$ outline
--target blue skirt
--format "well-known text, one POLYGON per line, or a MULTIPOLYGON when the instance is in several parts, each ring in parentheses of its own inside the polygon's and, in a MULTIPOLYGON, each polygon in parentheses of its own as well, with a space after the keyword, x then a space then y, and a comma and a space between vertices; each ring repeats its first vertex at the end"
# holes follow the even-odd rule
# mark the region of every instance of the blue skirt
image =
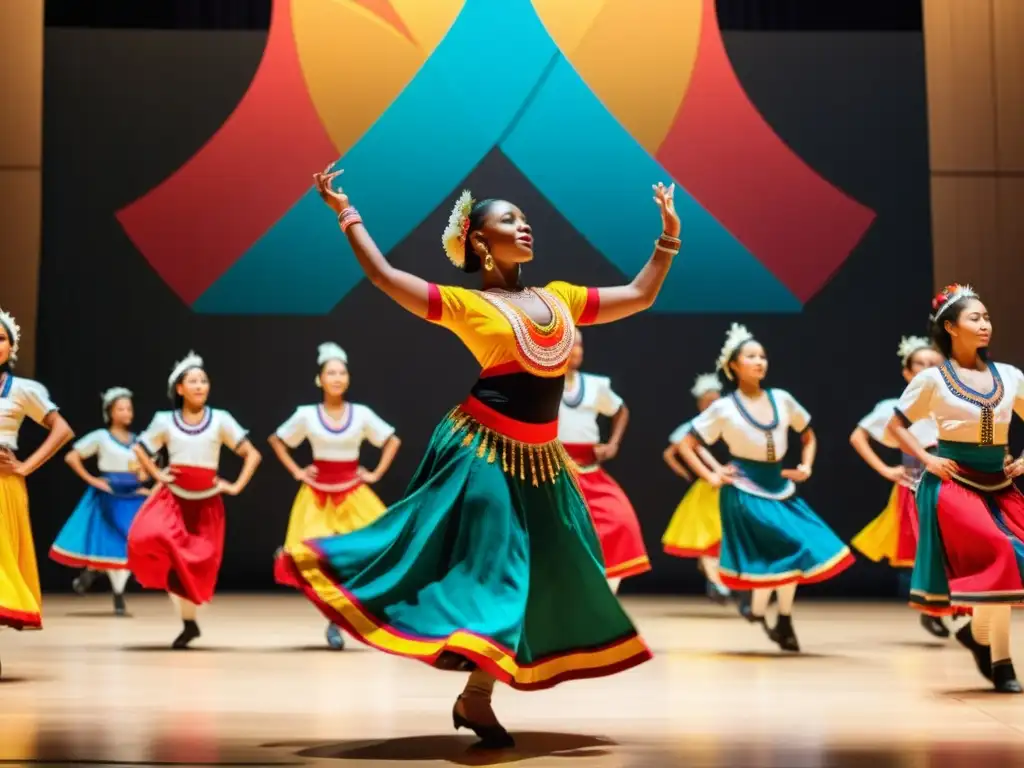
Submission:
POLYGON ((137 493, 140 485, 136 476, 130 473, 108 473, 103 476, 115 493, 109 494, 90 487, 85 493, 52 545, 49 554, 51 559, 71 567, 85 567, 101 570, 124 569, 127 564, 127 535, 136 514, 146 498, 137 493))
POLYGON ((739 471, 732 485, 723 485, 720 496, 722 535, 720 554, 720 571, 722 580, 727 587, 740 590, 778 587, 793 583, 805 584, 828 580, 855 562, 850 550, 801 498, 797 497, 793 483, 783 478, 781 464, 736 459, 732 461, 739 471))

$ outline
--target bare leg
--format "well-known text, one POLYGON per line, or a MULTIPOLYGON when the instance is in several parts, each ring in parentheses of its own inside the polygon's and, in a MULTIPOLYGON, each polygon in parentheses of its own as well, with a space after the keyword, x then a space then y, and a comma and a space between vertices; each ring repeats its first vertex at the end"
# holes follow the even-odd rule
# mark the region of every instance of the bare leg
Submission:
POLYGON ((620 585, 621 585, 622 578, 611 578, 607 579, 609 587, 613 594, 617 594, 620 585))

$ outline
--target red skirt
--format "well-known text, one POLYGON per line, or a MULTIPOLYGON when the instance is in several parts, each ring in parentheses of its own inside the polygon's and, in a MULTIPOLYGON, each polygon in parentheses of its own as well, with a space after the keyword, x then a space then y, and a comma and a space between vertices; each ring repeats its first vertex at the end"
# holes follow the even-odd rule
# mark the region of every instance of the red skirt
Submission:
POLYGON ((636 512, 622 489, 606 471, 597 463, 593 445, 565 444, 564 447, 579 467, 578 483, 587 505, 602 548, 607 578, 625 578, 646 572, 651 568, 636 512))
POLYGON ((216 471, 191 467, 178 467, 174 491, 163 485, 147 499, 137 514, 128 535, 127 548, 128 567, 143 587, 164 590, 197 604, 209 602, 213 596, 223 555, 225 525, 224 506, 221 496, 216 494, 201 498, 184 498, 174 492, 187 496, 211 490, 215 479, 216 471))

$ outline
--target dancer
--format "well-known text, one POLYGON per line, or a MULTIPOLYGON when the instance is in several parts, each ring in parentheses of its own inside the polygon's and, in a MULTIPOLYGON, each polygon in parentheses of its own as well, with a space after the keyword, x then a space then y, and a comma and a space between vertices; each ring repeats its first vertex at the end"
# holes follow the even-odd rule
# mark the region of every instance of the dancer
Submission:
POLYGON ((630 285, 590 290, 558 281, 541 288, 524 288, 520 266, 533 258, 533 232, 519 208, 502 200, 473 201, 467 190, 458 199, 442 240, 450 260, 467 272, 482 270, 481 290, 435 285, 392 266, 381 254, 346 195, 330 186, 339 172, 315 175, 318 192, 336 213, 354 253, 371 282, 409 312, 454 331, 484 369, 470 395, 438 424, 406 497, 370 526, 346 535, 308 541, 285 550, 308 596, 333 620, 367 644, 441 668, 473 671, 453 710, 454 726, 472 729, 487 747, 511 746, 513 740, 494 715, 490 696, 496 680, 524 690, 550 687, 567 680, 615 674, 652 657, 605 580, 600 545, 575 478, 574 465, 557 438, 557 417, 576 326, 612 322, 652 306, 680 244, 672 187, 654 187, 664 226, 651 258, 630 285))
POLYGON ((981 674, 1001 693, 1022 693, 1010 654, 1011 606, 1024 606, 1024 568, 1020 554, 1024 548, 1024 499, 1011 480, 1024 473, 1024 459, 1007 461, 1009 427, 1014 412, 1024 418, 1024 374, 1016 367, 986 360, 993 326, 986 307, 969 285, 948 285, 932 301, 932 338, 947 362, 919 372, 904 390, 889 426, 905 450, 915 455, 925 468, 917 493, 919 535, 911 589, 911 605, 933 615, 946 615, 968 607, 974 618, 957 632, 957 639, 971 651, 981 674), (909 425, 931 418, 938 424, 938 455, 929 453, 908 430, 909 425))
POLYGON ((168 393, 175 410, 158 412, 133 449, 146 472, 160 483, 140 509, 128 534, 128 567, 143 587, 168 591, 178 605, 184 628, 171 645, 175 649, 184 649, 201 634, 196 620, 197 606, 212 600, 223 553, 225 522, 222 494, 237 496, 249 482, 262 458, 238 423, 227 411, 207 407, 210 384, 201 358, 191 352, 174 367, 168 381, 168 393), (234 484, 216 477, 222 444, 243 458, 243 468, 234 484), (151 457, 163 448, 167 450, 170 467, 161 470, 151 457))
MULTIPOLYGON (((663 549, 669 555, 686 558, 696 558, 706 579, 708 598, 722 605, 730 598, 730 591, 721 580, 718 565, 721 536, 721 525, 719 507, 719 490, 698 476, 678 505, 662 538, 663 549)), ((721 397, 722 384, 716 373, 698 375, 691 392, 697 403, 698 413, 702 413, 721 397)), ((669 435, 669 444, 663 453, 663 458, 673 472, 688 482, 693 479, 680 460, 679 445, 692 426, 692 420, 679 426, 669 435)), ((705 447, 699 446, 697 450, 698 457, 713 473, 721 474, 727 471, 705 447)))
POLYGON ((579 371, 583 358, 582 332, 577 328, 565 378, 565 390, 559 405, 558 424, 558 438, 577 466, 577 481, 590 512, 602 549, 606 575, 612 591, 616 594, 623 579, 649 571, 650 565, 636 513, 621 487, 603 468, 602 464, 616 457, 629 419, 629 412, 621 397, 614 392, 608 378, 579 371), (611 435, 606 443, 600 442, 599 415, 611 418, 611 435))
POLYGON ((760 388, 769 364, 763 347, 744 326, 732 324, 717 365, 737 386, 729 398, 722 398, 694 419, 691 430, 679 447, 691 469, 720 490, 722 533, 720 570, 723 582, 730 588, 752 589, 751 616, 781 649, 796 652, 800 650, 791 617, 797 586, 830 579, 851 565, 854 557, 827 525, 796 494, 795 483, 803 483, 811 476, 817 445, 809 414, 786 390, 760 388), (709 446, 721 439, 727 443, 736 471, 735 476, 710 471, 696 454, 699 443, 709 446), (791 427, 801 435, 802 457, 797 469, 782 469, 791 427), (778 618, 775 627, 769 629, 764 617, 773 589, 778 596, 778 618))
MULTIPOLYGON (((400 446, 395 429, 365 405, 346 402, 344 398, 350 382, 347 353, 335 343, 324 343, 318 349, 319 373, 314 381, 323 391, 323 403, 316 405, 300 406, 269 440, 271 447, 285 468, 302 484, 292 508, 284 546, 295 546, 305 540, 349 533, 370 524, 387 510, 370 486, 379 481, 389 469, 400 446), (382 454, 373 472, 359 466, 360 448, 365 440, 380 449, 382 454), (309 441, 313 455, 313 465, 303 469, 291 457, 289 450, 297 447, 304 441, 309 441)), ((275 572, 278 582, 296 587, 300 586, 279 555, 275 572)), ((337 650, 344 647, 343 636, 337 624, 329 623, 326 633, 328 644, 337 650)))
MULTIPOLYGON (((51 546, 50 559, 72 567, 85 567, 87 574, 106 572, 112 588, 115 615, 124 616, 126 612, 124 590, 130 576, 127 566, 127 536, 131 525, 149 490, 142 485, 148 478, 141 468, 133 448, 136 436, 129 430, 134 417, 131 390, 116 386, 101 395, 105 428, 91 432, 76 442, 64 459, 78 476, 90 486, 51 546), (83 460, 96 456, 100 477, 94 476, 84 467, 83 460)), ((82 577, 76 579, 76 591, 82 591, 82 577)))
POLYGON ((51 458, 73 436, 73 432, 50 398, 46 388, 38 382, 13 376, 20 344, 20 329, 13 316, 0 308, 0 625, 20 630, 41 628, 41 593, 35 552, 29 516, 29 506, 25 479, 51 458), (50 431, 38 449, 22 461, 16 458, 20 428, 26 416, 50 431))
MULTIPOLYGON (((913 567, 917 543, 917 513, 914 496, 923 468, 914 456, 903 452, 901 465, 890 466, 880 458, 871 446, 870 439, 890 448, 899 448, 899 442, 887 428, 898 400, 892 398, 883 400, 861 421, 850 436, 850 443, 869 466, 893 485, 888 503, 881 513, 851 541, 852 546, 876 563, 886 559, 893 568, 908 569, 913 567)), ((919 371, 940 365, 944 360, 927 338, 912 336, 903 338, 898 350, 904 378, 908 384, 919 371)), ((922 447, 930 451, 937 445, 937 427, 933 419, 925 418, 911 426, 911 432, 922 447)), ((950 632, 940 617, 921 614, 921 625, 934 637, 947 638, 950 632)))

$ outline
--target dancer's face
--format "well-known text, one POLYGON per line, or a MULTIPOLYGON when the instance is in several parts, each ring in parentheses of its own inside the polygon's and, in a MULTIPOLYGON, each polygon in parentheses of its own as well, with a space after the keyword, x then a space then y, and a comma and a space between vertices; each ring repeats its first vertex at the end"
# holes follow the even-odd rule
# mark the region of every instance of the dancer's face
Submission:
POLYGON ((909 383, 917 374, 923 370, 941 365, 944 361, 942 354, 936 350, 930 349, 920 349, 912 354, 903 372, 905 380, 909 383))
POLYGON ((209 380, 204 370, 194 368, 187 372, 176 388, 176 393, 183 398, 186 406, 191 410, 201 409, 207 403, 210 387, 209 380))
POLYGON ((324 364, 321 370, 320 378, 322 387, 325 394, 335 398, 342 396, 349 389, 350 379, 349 371, 346 364, 338 360, 331 360, 324 364))
POLYGON ((955 321, 946 320, 945 327, 951 337, 954 345, 968 352, 975 352, 978 348, 989 347, 992 331, 992 324, 987 308, 979 299, 969 299, 964 305, 955 321))
POLYGON ((470 235, 474 249, 483 259, 483 253, 488 253, 501 268, 532 261, 533 257, 533 235, 524 213, 516 206, 506 201, 499 200, 490 205, 484 217, 481 227, 470 235))
POLYGON ((574 345, 570 353, 568 364, 570 370, 578 371, 582 365, 584 353, 582 335, 578 330, 577 332, 574 345))
POLYGON ((132 400, 126 397, 122 397, 117 399, 110 407, 110 416, 111 426, 124 429, 130 426, 133 421, 134 414, 132 400))
POLYGON ((7 363, 10 359, 12 345, 10 336, 5 326, 0 322, 0 365, 7 363))
POLYGON ((768 362, 765 350, 759 342, 749 341, 742 345, 735 359, 730 363, 730 367, 733 372, 735 380, 739 383, 760 383, 766 375, 768 367, 768 362))
POLYGON ((712 390, 704 393, 697 401, 697 406, 700 413, 706 410, 716 401, 721 397, 720 392, 712 390))

